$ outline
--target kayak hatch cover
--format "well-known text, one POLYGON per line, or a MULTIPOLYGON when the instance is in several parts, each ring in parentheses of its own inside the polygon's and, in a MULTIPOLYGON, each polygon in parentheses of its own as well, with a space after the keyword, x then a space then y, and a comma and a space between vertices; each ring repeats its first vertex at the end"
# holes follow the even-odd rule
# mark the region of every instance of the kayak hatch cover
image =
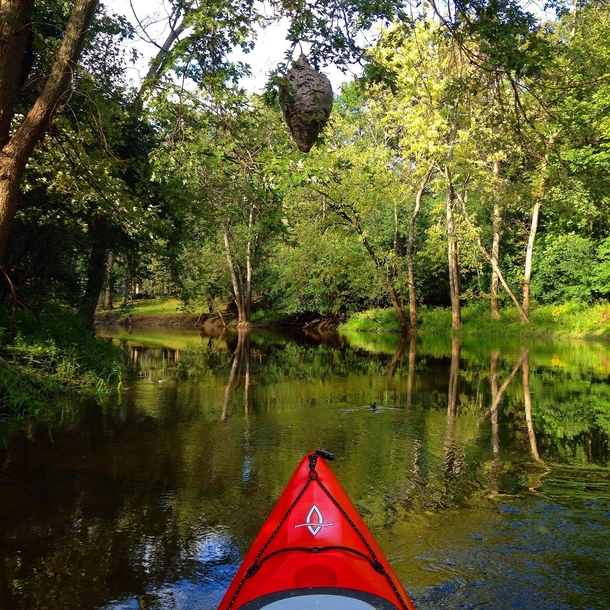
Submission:
POLYGON ((411 601, 371 533, 324 459, 334 459, 333 455, 321 450, 308 454, 303 458, 245 557, 222 600, 217 610, 415 610, 411 601))

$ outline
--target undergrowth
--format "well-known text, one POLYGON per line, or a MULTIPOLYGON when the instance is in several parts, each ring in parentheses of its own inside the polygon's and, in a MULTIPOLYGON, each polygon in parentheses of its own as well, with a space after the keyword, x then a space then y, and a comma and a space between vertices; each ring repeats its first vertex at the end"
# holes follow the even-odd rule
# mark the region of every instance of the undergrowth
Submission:
POLYGON ((70 310, 58 308, 37 319, 27 312, 19 312, 12 330, 6 312, 0 312, 0 413, 7 415, 36 415, 51 408, 60 396, 72 393, 86 393, 103 397, 122 384, 122 369, 120 365, 120 350, 106 341, 95 336, 94 332, 86 328, 77 316, 70 310))

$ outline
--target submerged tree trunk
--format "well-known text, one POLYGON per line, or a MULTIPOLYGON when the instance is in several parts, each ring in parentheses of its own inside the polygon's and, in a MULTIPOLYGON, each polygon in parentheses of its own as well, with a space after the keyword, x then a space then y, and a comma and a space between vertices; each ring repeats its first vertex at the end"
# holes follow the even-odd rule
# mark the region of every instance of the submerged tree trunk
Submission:
POLYGON ((33 5, 30 0, 0 2, 0 34, 2 38, 0 50, 0 143, 2 147, 0 154, 0 265, 3 259, 18 200, 21 183, 27 162, 37 144, 43 136, 57 108, 57 104, 69 87, 83 46, 84 40, 98 4, 97 0, 75 0, 71 15, 47 80, 40 94, 15 132, 9 136, 10 123, 13 117, 15 100, 20 84, 21 74, 27 42, 23 37, 29 35, 27 29, 33 5))
POLYGON ((526 421, 531 450, 534 460, 542 463, 538 450, 535 432, 533 424, 530 385, 530 377, 529 356, 528 352, 525 352, 522 358, 522 378, 523 394, 525 411, 526 421))
POLYGON ((401 360, 403 355, 406 342, 406 335, 402 334, 400 338, 399 343, 396 349, 391 362, 388 372, 387 377, 390 381, 394 376, 401 360))
POLYGON ((388 274, 387 282, 389 295, 400 325, 402 335, 409 333, 409 327, 402 302, 395 289, 393 278, 388 274))
POLYGON ((417 341, 416 337, 413 333, 410 338, 408 367, 407 390, 407 409, 409 410, 412 406, 415 371, 417 348, 417 341))
POLYGON ((411 329, 415 329, 417 325, 417 309, 415 287, 415 282, 413 256, 415 227, 415 223, 420 211, 423 193, 431 177, 434 166, 432 163, 427 172, 423 178, 416 193, 415 204, 410 220, 409 227, 409 234, 407 248, 408 282, 409 296, 409 312, 411 329))
POLYGON ((451 480, 457 478, 457 473, 459 470, 459 459, 456 445, 454 439, 454 433, 455 421, 458 409, 459 391, 459 366, 461 354, 461 341, 455 337, 452 340, 452 346, 448 393, 447 420, 444 447, 444 475, 446 480, 451 480))
POLYGON ((491 365, 490 369, 491 375, 491 385, 492 407, 490 415, 491 420, 492 442, 492 449, 494 456, 491 479, 492 489, 492 493, 498 493, 499 489, 500 467, 501 463, 500 456, 499 425, 499 412, 498 407, 499 403, 498 396, 499 391, 498 378, 498 373, 500 354, 500 350, 494 349, 491 353, 491 365))
POLYGON ((237 344, 233 357, 230 375, 225 390, 221 418, 223 421, 227 418, 229 405, 234 387, 238 382, 238 378, 245 367, 245 388, 244 403, 245 411, 248 412, 248 398, 250 383, 250 337, 247 331, 241 329, 238 331, 237 344))

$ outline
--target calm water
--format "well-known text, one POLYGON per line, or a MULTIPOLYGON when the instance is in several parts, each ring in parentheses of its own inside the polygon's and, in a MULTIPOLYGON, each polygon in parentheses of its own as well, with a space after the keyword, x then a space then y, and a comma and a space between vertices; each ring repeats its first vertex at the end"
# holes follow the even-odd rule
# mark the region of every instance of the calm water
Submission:
POLYGON ((419 609, 610 609, 610 348, 582 343, 510 344, 427 339, 400 345, 397 336, 291 337, 268 333, 204 337, 194 332, 144 332, 117 336, 130 366, 121 403, 64 404, 61 417, 38 425, 0 423, 0 606, 3 610, 78 609, 135 610, 146 608, 214 610, 249 545, 304 452, 322 447, 338 455, 332 468, 363 515, 419 609))

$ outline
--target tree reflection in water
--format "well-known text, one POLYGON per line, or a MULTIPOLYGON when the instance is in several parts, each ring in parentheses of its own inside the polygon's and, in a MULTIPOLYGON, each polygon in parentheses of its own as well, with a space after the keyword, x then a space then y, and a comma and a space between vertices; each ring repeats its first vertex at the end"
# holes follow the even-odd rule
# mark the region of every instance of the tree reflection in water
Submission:
POLYGON ((316 338, 272 333, 168 334, 165 339, 134 331, 123 339, 132 372, 126 376, 126 392, 120 405, 73 404, 61 420, 0 429, 0 607, 4 610, 56 608, 134 609, 140 607, 215 608, 232 574, 304 451, 321 446, 339 455, 333 469, 392 559, 399 576, 425 608, 489 606, 492 587, 481 571, 496 571, 509 589, 498 598, 517 603, 510 590, 545 598, 537 605, 545 610, 564 607, 570 591, 548 576, 569 568, 583 607, 595 608, 601 593, 594 574, 610 566, 608 456, 610 398, 608 352, 595 347, 536 344, 526 346, 445 339, 371 336, 316 338), (528 536, 518 537, 520 524, 527 523, 528 536), (595 556, 596 571, 586 562, 595 556))

